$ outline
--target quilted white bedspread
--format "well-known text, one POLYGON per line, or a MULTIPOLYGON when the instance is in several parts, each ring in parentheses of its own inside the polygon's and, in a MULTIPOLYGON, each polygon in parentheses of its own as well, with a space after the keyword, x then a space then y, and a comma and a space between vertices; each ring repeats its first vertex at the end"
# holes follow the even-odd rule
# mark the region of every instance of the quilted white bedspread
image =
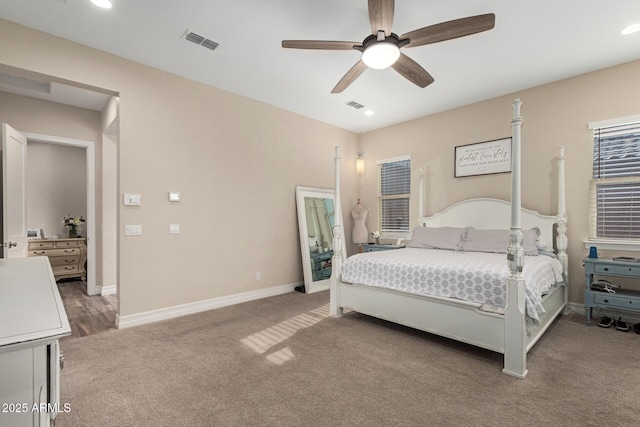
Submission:
MULTIPOLYGON (((506 282, 509 272, 506 254, 470 252, 415 248, 363 253, 352 256, 345 261, 342 271, 342 282, 389 288, 406 292, 455 298, 481 304, 483 309, 490 311, 500 311, 504 309, 506 300, 506 282)), ((558 260, 549 256, 525 256, 522 275, 525 280, 526 294, 526 311, 531 320, 537 323, 540 315, 545 312, 540 298, 557 283, 563 281, 561 264, 558 260)))

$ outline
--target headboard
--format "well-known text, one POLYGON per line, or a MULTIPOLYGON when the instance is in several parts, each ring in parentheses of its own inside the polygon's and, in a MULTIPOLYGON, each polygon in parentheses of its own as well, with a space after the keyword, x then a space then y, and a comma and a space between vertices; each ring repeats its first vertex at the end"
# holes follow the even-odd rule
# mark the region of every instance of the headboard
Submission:
MULTIPOLYGON (((511 203, 503 200, 488 198, 474 198, 458 202, 433 215, 420 218, 418 224, 428 227, 442 227, 446 226, 457 227, 466 227, 471 226, 478 229, 500 229, 509 230, 511 218, 511 203)), ((554 225, 558 220, 557 216, 542 215, 535 211, 522 208, 521 219, 521 227, 523 231, 537 226, 541 230, 541 236, 549 247, 553 247, 554 241, 554 225)))

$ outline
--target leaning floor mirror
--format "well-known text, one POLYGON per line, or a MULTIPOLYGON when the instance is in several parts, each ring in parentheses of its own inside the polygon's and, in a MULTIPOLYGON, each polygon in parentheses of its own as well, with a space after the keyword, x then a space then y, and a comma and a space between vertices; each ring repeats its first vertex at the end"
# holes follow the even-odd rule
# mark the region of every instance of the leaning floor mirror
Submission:
POLYGON ((304 279, 304 290, 307 294, 329 289, 331 272, 332 258, 334 253, 333 242, 333 231, 336 215, 339 215, 340 232, 342 237, 342 253, 346 255, 346 246, 344 240, 344 233, 341 213, 335 211, 334 190, 305 187, 296 187, 296 199, 302 258, 304 279))

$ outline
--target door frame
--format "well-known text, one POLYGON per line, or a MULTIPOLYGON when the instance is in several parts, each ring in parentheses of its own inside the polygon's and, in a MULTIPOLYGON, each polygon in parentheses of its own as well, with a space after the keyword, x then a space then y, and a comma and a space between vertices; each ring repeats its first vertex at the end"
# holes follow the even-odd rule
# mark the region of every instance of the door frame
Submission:
POLYGON ((95 146, 95 142, 77 139, 67 138, 21 131, 20 132, 27 138, 27 142, 36 142, 53 144, 65 146, 76 147, 85 149, 87 190, 86 198, 87 208, 87 220, 86 224, 87 238, 87 295, 93 295, 99 294, 96 283, 96 240, 95 236, 96 230, 96 201, 95 190, 96 176, 95 169, 96 165, 95 146))

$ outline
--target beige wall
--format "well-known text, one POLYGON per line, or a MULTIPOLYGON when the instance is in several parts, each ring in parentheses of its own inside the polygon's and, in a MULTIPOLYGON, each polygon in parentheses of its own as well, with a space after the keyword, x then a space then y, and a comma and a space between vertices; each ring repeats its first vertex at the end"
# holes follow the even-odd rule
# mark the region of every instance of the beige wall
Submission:
MULTIPOLYGON (((27 147, 26 211, 27 221, 27 228, 39 228, 43 229, 45 237, 66 237, 69 229, 63 226, 62 219, 66 216, 87 218, 86 196, 87 192, 86 165, 86 150, 82 148, 37 142, 28 142, 27 147)), ((79 228, 79 234, 86 237, 84 223, 79 228)))
MULTIPOLYGON (((249 291, 302 282, 302 273, 295 205, 295 186, 333 187, 333 146, 342 145, 344 158, 355 158, 357 136, 352 133, 279 109, 10 23, 0 19, 0 39, 12 42, 0 44, 0 59, 6 65, 117 92, 120 98, 118 157, 119 193, 137 193, 142 195, 142 207, 125 207, 119 202, 119 275, 120 315, 124 316, 249 291), (123 236, 124 224, 142 224, 143 236, 123 236), (180 191, 183 199, 179 204, 169 204, 167 191, 180 191), (181 235, 168 235, 169 223, 180 223, 181 235), (255 272, 261 272, 261 281, 256 280, 255 272)), ((345 198, 354 198, 345 187, 345 198)))
POLYGON ((583 304, 584 273, 581 261, 587 253, 582 241, 588 238, 588 187, 591 170, 592 139, 587 127, 588 122, 640 114, 640 87, 637 82, 640 71, 640 60, 482 102, 361 135, 366 159, 366 187, 360 191, 363 202, 373 207, 367 224, 370 230, 376 229, 378 220, 376 174, 375 160, 408 154, 412 155, 412 224, 418 219, 418 168, 425 166, 427 173, 425 212, 430 214, 460 200, 471 197, 485 197, 510 198, 510 174, 454 178, 454 146, 463 145, 511 136, 510 122, 512 113, 511 102, 516 98, 521 98, 524 122, 522 132, 522 206, 547 214, 555 214, 557 207, 557 170, 556 163, 559 145, 565 145, 566 154, 568 230, 569 241, 571 301, 583 304))

